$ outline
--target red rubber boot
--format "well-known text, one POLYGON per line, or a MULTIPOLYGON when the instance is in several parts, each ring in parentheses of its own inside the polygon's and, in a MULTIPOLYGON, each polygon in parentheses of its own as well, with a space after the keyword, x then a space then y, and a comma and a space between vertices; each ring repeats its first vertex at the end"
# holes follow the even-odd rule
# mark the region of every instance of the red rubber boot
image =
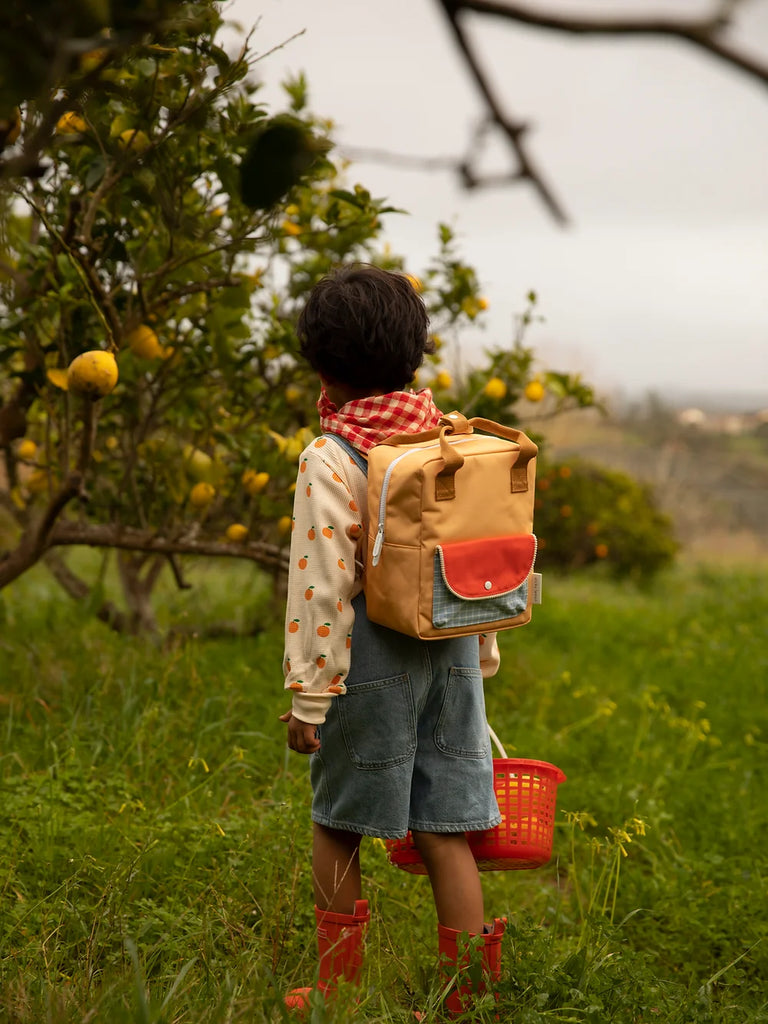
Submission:
MULTIPOLYGON (((335 990, 336 982, 341 979, 353 983, 358 982, 362 961, 365 932, 370 919, 367 900, 356 900, 353 914, 332 913, 315 908, 319 962, 318 990, 326 996, 335 990)), ((301 1012, 309 1010, 308 996, 314 990, 310 987, 295 989, 289 992, 284 1001, 287 1008, 301 1012)))
POLYGON ((469 978, 470 953, 465 943, 461 943, 462 947, 459 951, 459 938, 462 933, 438 924, 439 950, 444 983, 458 975, 457 983, 447 996, 443 1005, 449 1016, 458 1016, 470 1007, 475 996, 481 995, 487 991, 487 981, 496 982, 501 976, 501 942, 506 926, 506 919, 495 918, 492 925, 486 924, 482 936, 481 956, 482 974, 480 978, 469 978))

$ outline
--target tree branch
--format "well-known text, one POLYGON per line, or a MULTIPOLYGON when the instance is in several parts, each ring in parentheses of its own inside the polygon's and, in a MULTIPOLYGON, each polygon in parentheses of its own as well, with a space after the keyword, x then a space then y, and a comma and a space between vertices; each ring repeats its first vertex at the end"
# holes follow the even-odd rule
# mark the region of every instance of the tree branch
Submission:
POLYGON ((51 222, 45 210, 33 200, 33 198, 22 189, 16 188, 15 193, 33 209, 52 238, 56 240, 69 259, 89 297, 93 308, 104 328, 110 350, 115 353, 120 349, 114 334, 120 335, 120 323, 112 303, 105 295, 100 281, 91 264, 85 261, 77 249, 73 248, 51 222))
POLYGON ((466 188, 525 181, 533 186, 556 221, 562 224, 566 222, 565 213, 530 156, 524 144, 525 123, 513 123, 505 115, 491 88, 483 67, 473 52, 460 22, 464 13, 490 16, 540 29, 576 35, 609 36, 629 36, 667 38, 692 45, 763 85, 768 85, 768 63, 753 57, 725 38, 737 0, 720 5, 711 15, 694 17, 648 16, 596 16, 546 11, 515 0, 436 0, 447 18, 457 44, 486 104, 490 122, 500 128, 507 138, 514 153, 517 167, 508 174, 479 177, 474 173, 471 157, 458 166, 466 188))
MULTIPOLYGON (((521 122, 516 123, 508 119, 501 107, 479 62, 476 58, 457 16, 465 4, 456 0, 438 0, 447 17, 456 41, 475 80, 485 100, 492 122, 500 128, 508 140, 517 160, 517 170, 501 180, 511 181, 526 180, 533 186, 556 221, 564 226, 568 219, 562 207, 529 154, 524 142, 524 135, 528 125, 521 122)), ((461 169, 465 186, 471 188, 490 183, 476 177, 468 159, 461 169)), ((494 179, 494 184, 498 183, 498 179, 494 179)))
POLYGON ((84 397, 83 402, 83 431, 76 470, 69 472, 57 493, 53 495, 39 522, 29 526, 15 550, 0 559, 0 590, 12 582, 42 558, 50 543, 50 537, 58 519, 68 503, 74 498, 83 495, 86 469, 90 462, 95 435, 96 421, 95 403, 84 397))
POLYGON ((0 590, 8 585, 39 561, 45 551, 56 520, 68 503, 82 491, 82 476, 76 472, 69 475, 58 492, 51 500, 39 525, 30 529, 25 535, 15 550, 7 554, 0 562, 0 590))
POLYGON ((651 17, 582 16, 541 11, 522 3, 487 0, 438 0, 451 18, 461 11, 468 11, 497 17, 538 28, 576 35, 645 36, 673 38, 693 45, 755 79, 763 86, 768 85, 768 64, 753 58, 734 45, 727 42, 721 37, 729 24, 728 18, 720 14, 695 18, 655 16, 651 17))
POLYGON ((264 542, 253 542, 246 544, 235 544, 208 540, 185 534, 163 536, 151 531, 111 524, 100 525, 62 521, 57 523, 48 538, 49 546, 81 545, 96 547, 107 547, 168 555, 190 555, 245 558, 263 566, 287 572, 289 561, 287 549, 264 542))

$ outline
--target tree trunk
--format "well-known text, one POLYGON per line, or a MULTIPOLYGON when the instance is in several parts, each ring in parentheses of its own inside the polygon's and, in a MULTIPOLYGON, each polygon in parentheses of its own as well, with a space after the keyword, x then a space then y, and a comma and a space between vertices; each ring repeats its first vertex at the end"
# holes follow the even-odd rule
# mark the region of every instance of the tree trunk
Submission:
MULTIPOLYGON (((57 551, 48 551, 43 558, 44 563, 54 578, 68 595, 78 601, 86 602, 92 599, 94 590, 71 570, 57 551)), ((128 617, 110 601, 103 600, 95 609, 95 616, 120 634, 128 631, 129 625, 128 617)))
POLYGON ((145 555, 139 555, 125 551, 119 551, 117 557, 119 576, 128 612, 128 632, 135 634, 142 632, 157 632, 158 627, 151 603, 151 595, 166 561, 164 556, 156 556, 149 558, 145 555))

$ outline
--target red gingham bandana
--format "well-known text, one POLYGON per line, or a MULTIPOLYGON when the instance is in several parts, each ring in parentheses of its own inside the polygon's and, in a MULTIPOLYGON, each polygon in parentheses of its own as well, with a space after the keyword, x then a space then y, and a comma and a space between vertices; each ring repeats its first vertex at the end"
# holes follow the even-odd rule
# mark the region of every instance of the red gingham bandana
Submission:
POLYGON ((345 403, 340 411, 332 401, 323 387, 317 406, 320 416, 321 429, 325 432, 339 434, 365 455, 374 446, 393 434, 404 433, 416 433, 437 427, 442 414, 433 402, 431 390, 426 388, 416 392, 397 391, 384 395, 367 397, 345 403))

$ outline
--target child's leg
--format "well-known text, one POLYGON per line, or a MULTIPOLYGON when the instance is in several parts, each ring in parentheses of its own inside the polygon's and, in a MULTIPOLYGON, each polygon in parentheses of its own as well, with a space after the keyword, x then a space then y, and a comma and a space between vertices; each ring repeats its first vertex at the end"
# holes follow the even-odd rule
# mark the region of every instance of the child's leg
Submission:
POLYGON ((361 898, 361 881, 359 857, 360 834, 342 830, 332 829, 313 822, 313 877, 316 905, 319 909, 344 914, 354 913, 355 902, 361 898))
POLYGON ((483 897, 478 869, 464 833, 441 834, 413 831, 413 838, 429 873, 438 916, 438 935, 442 977, 441 984, 451 981, 451 988, 444 1000, 444 1010, 451 1018, 466 1012, 475 998, 485 992, 488 979, 492 984, 499 979, 501 972, 501 940, 506 922, 498 919, 491 925, 484 925, 483 897), (468 971, 470 953, 462 933, 481 937, 480 953, 484 976, 479 980, 468 971))
POLYGON ((478 869, 464 833, 434 833, 413 831, 413 840, 427 868, 433 892, 439 923, 446 927, 473 935, 482 933, 484 924, 483 896, 478 869))
MULTIPOLYGON (((313 874, 319 960, 317 989, 327 998, 332 997, 341 979, 357 985, 362 963, 365 932, 370 919, 367 901, 360 899, 361 882, 359 864, 359 846, 362 835, 346 831, 331 829, 315 823, 313 827, 313 874)), ((284 999, 287 1009, 299 1011, 305 1018, 309 1011, 311 987, 293 989, 284 999)))

